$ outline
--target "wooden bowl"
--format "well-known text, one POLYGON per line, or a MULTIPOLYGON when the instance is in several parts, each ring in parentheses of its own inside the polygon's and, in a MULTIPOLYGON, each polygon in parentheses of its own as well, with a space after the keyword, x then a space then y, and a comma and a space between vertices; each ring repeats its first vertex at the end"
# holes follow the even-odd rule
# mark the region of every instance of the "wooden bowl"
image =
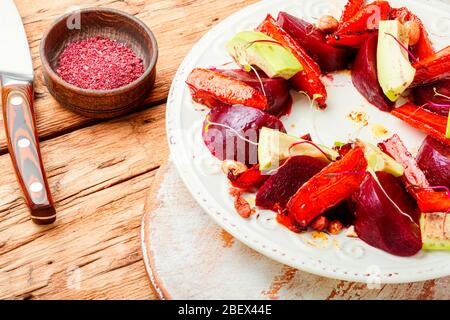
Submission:
POLYGON ((114 9, 98 8, 88 8, 75 12, 66 14, 57 20, 45 33, 41 42, 40 51, 43 69, 44 80, 49 91, 59 103, 77 113, 93 118, 108 118, 125 114, 137 109, 143 102, 154 85, 156 74, 156 64, 158 56, 158 49, 155 37, 151 31, 143 22, 128 14, 114 9), (80 88, 70 84, 61 79, 55 71, 57 67, 59 56, 66 46, 70 43, 95 36, 100 36, 118 41, 127 45, 143 60, 145 71, 141 77, 128 85, 112 90, 89 90, 80 88), (75 23, 80 20, 79 29, 75 23))

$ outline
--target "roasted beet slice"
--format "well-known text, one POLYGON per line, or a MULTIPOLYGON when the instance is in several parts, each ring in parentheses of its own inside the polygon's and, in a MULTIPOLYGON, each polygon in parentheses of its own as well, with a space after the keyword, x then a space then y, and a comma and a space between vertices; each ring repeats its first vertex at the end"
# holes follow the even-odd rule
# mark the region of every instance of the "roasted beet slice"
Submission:
POLYGON ((368 38, 359 50, 356 59, 353 64, 352 71, 352 81, 357 90, 372 104, 382 111, 388 111, 392 110, 394 104, 386 97, 378 81, 377 68, 377 55, 378 37, 376 33, 368 38))
POLYGON ((279 119, 258 109, 250 107, 237 105, 233 106, 219 106, 211 110, 205 120, 203 130, 203 138, 206 145, 212 154, 220 160, 233 160, 250 165, 258 164, 257 153, 257 145, 260 128, 266 127, 286 132, 282 123, 279 119))
POLYGON ((448 116, 450 109, 450 99, 442 96, 450 97, 450 79, 446 79, 432 84, 427 86, 418 87, 414 89, 414 101, 416 105, 421 106, 437 114, 444 116, 448 116), (437 92, 441 95, 436 95, 437 92))
POLYGON ((260 189, 256 197, 256 205, 262 208, 274 210, 283 209, 285 208, 288 201, 298 190, 302 185, 327 166, 327 162, 321 159, 305 156, 296 156, 291 158, 279 168, 276 174, 272 175, 260 189))
POLYGON ((402 165, 404 169, 404 174, 402 178, 405 185, 410 191, 413 191, 410 186, 416 186, 422 188, 426 188, 431 187, 426 177, 423 172, 418 166, 416 161, 403 143, 400 137, 396 133, 392 137, 378 144, 381 150, 390 156, 402 165))
POLYGON ((227 76, 238 80, 244 82, 265 95, 268 101, 268 108, 264 111, 276 116, 281 116, 289 113, 292 105, 292 97, 290 94, 288 81, 282 78, 270 78, 261 71, 257 72, 260 78, 259 80, 255 72, 248 72, 238 69, 229 70, 213 69, 215 71, 227 76))
POLYGON ((190 74, 186 82, 190 89, 193 100, 210 108, 213 108, 219 106, 239 104, 257 108, 263 110, 268 109, 268 103, 267 99, 262 93, 246 83, 219 73, 209 69, 205 69, 195 68, 190 74))
POLYGON ((301 19, 295 17, 285 12, 281 12, 278 16, 278 23, 293 39, 297 41, 318 64, 323 72, 331 72, 346 69, 354 57, 355 50, 348 48, 343 48, 335 47, 326 43, 326 34, 315 28, 315 26, 301 19))
POLYGON ((377 178, 384 190, 389 196, 392 201, 404 212, 408 214, 416 223, 419 223, 420 216, 420 212, 418 208, 415 200, 406 190, 401 179, 394 176, 388 173, 382 172, 376 172, 377 178))
POLYGON ((436 186, 445 186, 450 188, 450 146, 445 145, 429 136, 426 137, 417 156, 417 161, 420 168, 421 168, 431 185, 436 186))
POLYGON ((380 249, 397 256, 412 256, 418 253, 422 247, 421 235, 419 225, 409 216, 417 210, 413 207, 409 207, 403 202, 401 206, 393 201, 394 195, 388 194, 394 189, 397 193, 402 191, 395 186, 389 185, 396 182, 386 177, 379 182, 370 174, 362 185, 357 196, 355 230, 361 240, 372 246, 380 249))

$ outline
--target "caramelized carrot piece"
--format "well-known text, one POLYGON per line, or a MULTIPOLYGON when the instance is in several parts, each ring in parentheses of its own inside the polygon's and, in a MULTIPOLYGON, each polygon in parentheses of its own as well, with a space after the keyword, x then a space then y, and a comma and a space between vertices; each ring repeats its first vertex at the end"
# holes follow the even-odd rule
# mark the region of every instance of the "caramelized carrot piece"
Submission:
POLYGON ((417 129, 422 131, 450 146, 450 139, 446 138, 447 117, 442 116, 431 112, 422 108, 411 103, 406 104, 393 110, 391 114, 404 121, 417 129))

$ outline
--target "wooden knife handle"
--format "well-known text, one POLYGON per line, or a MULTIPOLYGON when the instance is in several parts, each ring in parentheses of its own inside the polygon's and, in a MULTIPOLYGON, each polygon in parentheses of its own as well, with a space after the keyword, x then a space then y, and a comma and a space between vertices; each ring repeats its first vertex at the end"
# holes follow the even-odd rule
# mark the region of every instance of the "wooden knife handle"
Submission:
POLYGON ((35 116, 33 104, 33 86, 32 81, 22 81, 3 76, 2 79, 2 102, 3 116, 6 133, 8 147, 15 171, 25 197, 27 204, 30 209, 32 220, 37 224, 49 224, 54 222, 56 218, 56 213, 46 176, 41 156, 36 126, 35 116))

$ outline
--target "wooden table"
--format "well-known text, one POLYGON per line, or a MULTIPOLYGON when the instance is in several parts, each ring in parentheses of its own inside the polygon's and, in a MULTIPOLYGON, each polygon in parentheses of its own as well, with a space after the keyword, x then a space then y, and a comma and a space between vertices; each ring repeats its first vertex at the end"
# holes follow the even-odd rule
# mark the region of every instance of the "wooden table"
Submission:
POLYGON ((58 220, 53 226, 39 227, 32 223, 14 175, 6 145, 3 120, 0 124, 0 263, 0 299, 148 299, 154 297, 145 273, 141 255, 139 231, 145 196, 158 168, 168 157, 164 122, 165 104, 172 79, 181 61, 195 42, 211 27, 235 11, 255 1, 185 0, 15 0, 26 28, 35 66, 35 103, 39 135, 42 142, 42 153, 58 212, 58 220), (140 111, 118 119, 101 121, 84 118, 62 108, 51 96, 43 83, 39 53, 39 44, 44 31, 57 17, 76 7, 103 6, 123 10, 140 18, 153 30, 159 43, 160 55, 156 87, 140 111))

